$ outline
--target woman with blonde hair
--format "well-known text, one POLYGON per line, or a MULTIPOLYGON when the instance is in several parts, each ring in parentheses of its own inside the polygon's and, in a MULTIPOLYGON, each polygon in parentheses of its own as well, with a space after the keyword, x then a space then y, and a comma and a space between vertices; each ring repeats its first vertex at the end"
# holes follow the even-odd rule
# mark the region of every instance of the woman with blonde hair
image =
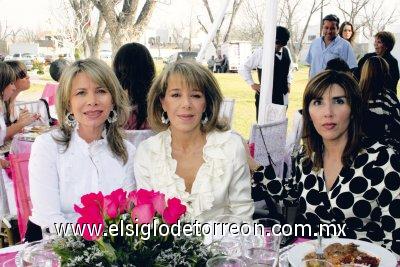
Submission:
POLYGON ((364 118, 363 129, 366 135, 394 146, 394 148, 400 152, 400 103, 395 93, 387 88, 387 82, 389 79, 389 66, 384 58, 378 56, 374 56, 367 59, 363 66, 361 73, 361 78, 359 83, 361 91, 364 106, 366 110, 364 118))
POLYGON ((160 133, 142 142, 139 146, 135 159, 135 175, 139 188, 153 189, 163 192, 168 197, 179 197, 188 208, 188 216, 201 222, 212 220, 218 215, 227 214, 237 215, 244 219, 251 219, 254 208, 250 193, 250 175, 246 159, 246 154, 240 137, 229 130, 226 124, 220 121, 218 117, 220 106, 223 99, 218 83, 210 71, 196 62, 183 60, 170 65, 157 77, 150 90, 148 97, 148 119, 151 127, 160 133))
POLYGON ((135 188, 133 166, 134 146, 127 141, 123 139, 123 128, 129 115, 129 101, 127 95, 121 87, 111 68, 101 61, 96 59, 86 59, 75 62, 63 72, 57 93, 57 102, 56 107, 59 120, 59 128, 37 137, 33 145, 29 165, 30 193, 33 207, 28 228, 27 240, 33 240, 41 237, 29 231, 30 229, 53 227, 55 223, 75 222, 78 216, 73 209, 75 203, 79 203, 82 195, 92 192, 100 191, 104 194, 108 194, 119 187, 129 191, 135 188))
POLYGON ((400 216, 398 209, 400 202, 400 156, 393 149, 371 139, 364 138, 361 128, 362 118, 362 101, 357 82, 350 75, 343 72, 329 70, 320 73, 308 82, 303 97, 303 140, 304 148, 296 158, 291 178, 286 181, 271 175, 267 171, 268 166, 260 166, 251 159, 249 163, 254 172, 252 176, 253 187, 260 187, 264 194, 272 196, 278 200, 282 198, 298 202, 298 208, 295 223, 311 226, 312 232, 306 237, 314 238, 314 234, 320 231, 318 227, 322 224, 333 224, 338 225, 344 230, 340 235, 349 238, 373 242, 400 255, 400 249, 397 242, 400 232, 400 216))

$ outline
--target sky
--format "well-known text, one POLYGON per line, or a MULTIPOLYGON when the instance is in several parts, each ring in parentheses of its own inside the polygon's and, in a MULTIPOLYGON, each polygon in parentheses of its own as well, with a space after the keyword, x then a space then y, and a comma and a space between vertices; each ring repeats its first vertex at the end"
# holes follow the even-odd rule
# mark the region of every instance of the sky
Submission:
MULTIPOLYGON (((22 28, 26 28, 34 30, 40 29, 45 30, 56 22, 55 14, 62 14, 62 8, 61 10, 63 0, 0 0, 0 20, 3 24, 6 20, 9 26, 15 29, 22 28)), ((150 25, 154 27, 161 25, 168 25, 180 22, 182 20, 187 22, 191 13, 194 18, 194 22, 196 17, 203 8, 200 9, 199 5, 193 5, 193 0, 162 0, 173 3, 171 5, 167 5, 159 3, 151 21, 150 25)), ((390 9, 400 5, 400 0, 386 0, 388 9, 390 9)), ((335 10, 335 6, 336 0, 330 0, 330 6, 326 7, 325 10, 335 10)), ((316 24, 319 22, 319 15, 315 15, 311 23, 316 24)), ((212 0, 210 3, 218 4, 218 2, 224 2, 221 0, 212 0)), ((339 0, 342 1, 351 1, 349 0, 339 0)), ((195 1, 198 3, 202 1, 195 1)), ((64 0, 65 2, 69 0, 64 0)))

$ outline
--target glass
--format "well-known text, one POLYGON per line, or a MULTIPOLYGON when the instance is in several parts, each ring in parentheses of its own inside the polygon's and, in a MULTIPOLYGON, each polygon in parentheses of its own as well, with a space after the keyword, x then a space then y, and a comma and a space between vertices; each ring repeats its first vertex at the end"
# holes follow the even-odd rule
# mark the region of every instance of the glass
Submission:
POLYGON ((265 248, 249 248, 247 254, 248 260, 251 264, 252 267, 262 267, 260 266, 269 267, 274 267, 278 266, 279 258, 279 252, 265 248))
POLYGON ((26 246, 22 252, 20 262, 18 262, 18 266, 42 267, 56 267, 61 266, 60 257, 56 255, 52 249, 51 244, 45 241, 36 241, 38 242, 33 242, 26 246))
POLYGON ((340 267, 364 267, 367 265, 354 263, 350 263, 348 264, 341 264, 340 267))
POLYGON ((232 215, 220 215, 215 218, 215 224, 212 228, 212 248, 216 251, 218 251, 228 256, 235 257, 239 257, 243 255, 242 244, 242 236, 240 233, 240 227, 243 223, 243 219, 240 217, 232 215), (235 224, 235 228, 231 227, 235 224), (232 229, 236 229, 232 231, 232 229))
POLYGON ((303 267, 334 267, 333 264, 332 264, 325 260, 311 259, 309 260, 303 260, 303 267))
POLYGON ((219 257, 214 257, 208 260, 206 264, 206 267, 245 267, 247 266, 245 262, 237 258, 234 258, 226 256, 217 256, 219 257))

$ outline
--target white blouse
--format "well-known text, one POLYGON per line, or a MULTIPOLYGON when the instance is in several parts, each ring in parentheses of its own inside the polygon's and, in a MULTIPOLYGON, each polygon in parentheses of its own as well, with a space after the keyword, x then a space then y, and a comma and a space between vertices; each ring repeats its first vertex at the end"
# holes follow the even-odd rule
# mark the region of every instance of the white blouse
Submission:
POLYGON ((187 217, 201 222, 212 221, 217 215, 228 214, 236 215, 248 220, 253 214, 254 206, 251 194, 250 173, 246 158, 246 153, 240 137, 230 131, 222 132, 212 132, 206 135, 206 143, 203 149, 203 158, 204 162, 199 169, 192 187, 191 193, 187 192, 184 180, 176 174, 177 161, 172 158, 171 139, 170 131, 166 130, 144 141, 139 146, 134 160, 136 180, 138 188, 151 189, 164 193, 167 198, 176 197, 182 200, 188 209, 187 217))
POLYGON ((68 149, 65 150, 65 146, 56 142, 52 136, 60 136, 61 131, 57 129, 37 137, 32 147, 30 158, 29 167, 30 194, 33 208, 30 220, 41 227, 53 227, 54 223, 69 222, 75 222, 80 217, 74 210, 74 204, 80 205, 80 199, 84 194, 101 192, 105 195, 111 193, 114 189, 122 188, 129 191, 135 189, 135 185, 133 160, 135 152, 135 147, 127 141, 124 141, 128 154, 128 160, 126 164, 112 153, 108 145, 107 140, 103 134, 103 139, 88 143, 81 138, 76 129, 72 134, 68 149))

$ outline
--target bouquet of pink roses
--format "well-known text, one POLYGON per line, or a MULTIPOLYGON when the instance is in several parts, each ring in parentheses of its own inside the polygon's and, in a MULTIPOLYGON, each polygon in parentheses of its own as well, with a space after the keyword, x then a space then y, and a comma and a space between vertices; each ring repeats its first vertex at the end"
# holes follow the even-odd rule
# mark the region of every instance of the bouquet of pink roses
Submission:
POLYGON ((141 189, 128 193, 120 188, 105 196, 101 192, 88 194, 81 197, 82 206, 75 205, 74 210, 81 215, 74 229, 74 234, 53 241, 53 249, 61 258, 62 265, 69 266, 203 266, 208 258, 212 257, 203 244, 201 238, 197 236, 189 236, 173 235, 170 230, 174 225, 183 224, 180 220, 186 212, 186 208, 179 199, 173 198, 166 200, 163 193, 141 189))

